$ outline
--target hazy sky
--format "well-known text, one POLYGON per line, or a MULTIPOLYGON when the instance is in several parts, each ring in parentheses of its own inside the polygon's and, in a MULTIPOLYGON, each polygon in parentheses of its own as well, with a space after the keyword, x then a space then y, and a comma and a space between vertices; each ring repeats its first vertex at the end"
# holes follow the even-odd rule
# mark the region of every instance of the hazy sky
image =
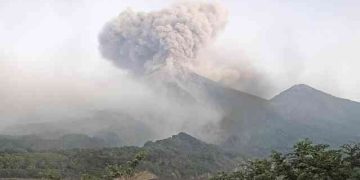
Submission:
MULTIPOLYGON (((360 1, 356 0, 223 0, 222 3, 229 9, 229 22, 224 32, 211 47, 219 49, 230 56, 245 57, 272 82, 273 86, 269 98, 296 83, 305 83, 338 96, 360 101, 360 10, 360 1)), ((177 1, 169 0, 63 0, 0 0, 0 99, 14 91, 21 91, 22 87, 45 87, 49 89, 58 89, 67 84, 77 87, 82 80, 107 79, 120 72, 108 62, 102 59, 98 50, 97 36, 104 24, 123 10, 129 7, 135 10, 148 11, 164 8, 177 1)), ((25 93, 19 93, 24 96, 29 95, 25 93)))

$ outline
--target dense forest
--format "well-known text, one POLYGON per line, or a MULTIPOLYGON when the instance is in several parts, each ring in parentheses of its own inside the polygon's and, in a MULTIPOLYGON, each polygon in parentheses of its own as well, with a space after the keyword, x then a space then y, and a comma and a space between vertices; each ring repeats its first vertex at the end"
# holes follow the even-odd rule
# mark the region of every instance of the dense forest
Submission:
POLYGON ((214 172, 230 170, 239 162, 243 159, 238 154, 228 153, 217 146, 205 143, 185 133, 180 133, 167 139, 152 142, 148 142, 142 147, 129 147, 113 148, 91 149, 74 149, 58 150, 36 151, 10 151, 9 149, 0 153, 0 177, 5 178, 35 178, 58 179, 102 179, 114 176, 110 174, 121 175, 115 171, 122 170, 127 163, 137 157, 137 155, 142 153, 147 154, 137 168, 138 171, 146 170, 158 176, 162 179, 189 179, 199 177, 209 177, 214 172))
POLYGON ((238 154, 228 152, 217 146, 205 143, 185 133, 181 133, 166 139, 147 143, 142 147, 103 148, 99 149, 74 149, 56 150, 36 151, 2 150, 0 154, 0 178, 28 178, 51 179, 112 179, 118 177, 131 177, 140 172, 149 172, 155 175, 160 179, 201 179, 224 180, 272 180, 278 179, 291 180, 295 179, 302 180, 321 179, 325 180, 330 179, 338 180, 347 179, 351 180, 360 179, 360 144, 346 144, 336 149, 324 144, 315 144, 308 140, 301 141, 295 144, 292 150, 284 154, 274 151, 268 158, 260 159, 254 159, 238 154))

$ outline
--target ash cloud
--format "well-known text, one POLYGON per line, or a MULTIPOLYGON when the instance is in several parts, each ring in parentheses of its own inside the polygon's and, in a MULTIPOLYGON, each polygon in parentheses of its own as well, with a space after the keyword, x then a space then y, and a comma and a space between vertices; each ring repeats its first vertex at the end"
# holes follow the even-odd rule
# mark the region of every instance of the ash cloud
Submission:
POLYGON ((199 53, 197 60, 190 66, 190 69, 200 75, 222 84, 225 86, 229 87, 258 96, 265 98, 270 97, 275 86, 271 80, 268 73, 262 69, 254 65, 253 61, 245 55, 237 50, 227 50, 218 46, 207 48, 199 53))
POLYGON ((103 56, 113 62, 114 64, 135 74, 144 74, 149 73, 159 68, 170 64, 174 65, 184 65, 189 63, 196 58, 200 49, 204 47, 216 37, 221 30, 225 27, 227 20, 227 12, 221 5, 214 3, 186 3, 174 5, 173 7, 159 11, 147 13, 143 12, 135 12, 129 9, 123 12, 111 21, 107 23, 99 36, 100 47, 99 48, 103 56))
POLYGON ((163 67, 167 67, 171 68, 180 66, 185 67, 196 73, 230 87, 256 95, 264 97, 269 96, 271 85, 265 74, 263 74, 252 65, 250 59, 239 57, 237 52, 232 52, 228 54, 223 53, 224 48, 209 49, 208 46, 226 26, 228 14, 226 9, 219 4, 213 3, 186 3, 175 5, 169 8, 154 12, 136 12, 130 9, 123 12, 106 24, 99 36, 99 48, 103 57, 109 60, 119 67, 127 70, 137 75, 143 75, 151 73, 163 67))

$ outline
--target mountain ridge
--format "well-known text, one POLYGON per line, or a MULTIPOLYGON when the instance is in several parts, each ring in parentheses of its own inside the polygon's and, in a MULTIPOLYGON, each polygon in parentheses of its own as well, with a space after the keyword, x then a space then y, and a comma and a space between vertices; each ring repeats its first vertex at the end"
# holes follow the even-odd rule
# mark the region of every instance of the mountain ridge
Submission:
POLYGON ((340 99, 350 101, 348 102, 360 103, 360 102, 346 98, 339 97, 326 92, 318 89, 306 84, 295 84, 289 88, 282 91, 281 92, 270 99, 268 100, 273 101, 275 101, 285 95, 289 95, 293 94, 297 92, 312 94, 317 93, 315 94, 321 95, 325 95, 340 99))

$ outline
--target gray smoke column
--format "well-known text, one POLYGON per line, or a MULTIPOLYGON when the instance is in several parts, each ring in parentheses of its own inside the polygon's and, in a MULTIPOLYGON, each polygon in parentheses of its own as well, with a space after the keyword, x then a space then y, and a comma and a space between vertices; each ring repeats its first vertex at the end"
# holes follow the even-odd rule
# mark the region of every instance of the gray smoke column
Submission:
POLYGON ((170 65, 183 65, 189 63, 197 57, 199 50, 213 40, 217 35, 225 26, 227 19, 227 12, 221 5, 214 3, 186 3, 175 5, 168 9, 164 9, 160 11, 146 13, 144 12, 135 12, 131 10, 126 10, 106 24, 99 36, 100 50, 103 56, 108 59, 121 68, 126 69, 136 74, 141 74, 148 73, 164 66, 170 65))

